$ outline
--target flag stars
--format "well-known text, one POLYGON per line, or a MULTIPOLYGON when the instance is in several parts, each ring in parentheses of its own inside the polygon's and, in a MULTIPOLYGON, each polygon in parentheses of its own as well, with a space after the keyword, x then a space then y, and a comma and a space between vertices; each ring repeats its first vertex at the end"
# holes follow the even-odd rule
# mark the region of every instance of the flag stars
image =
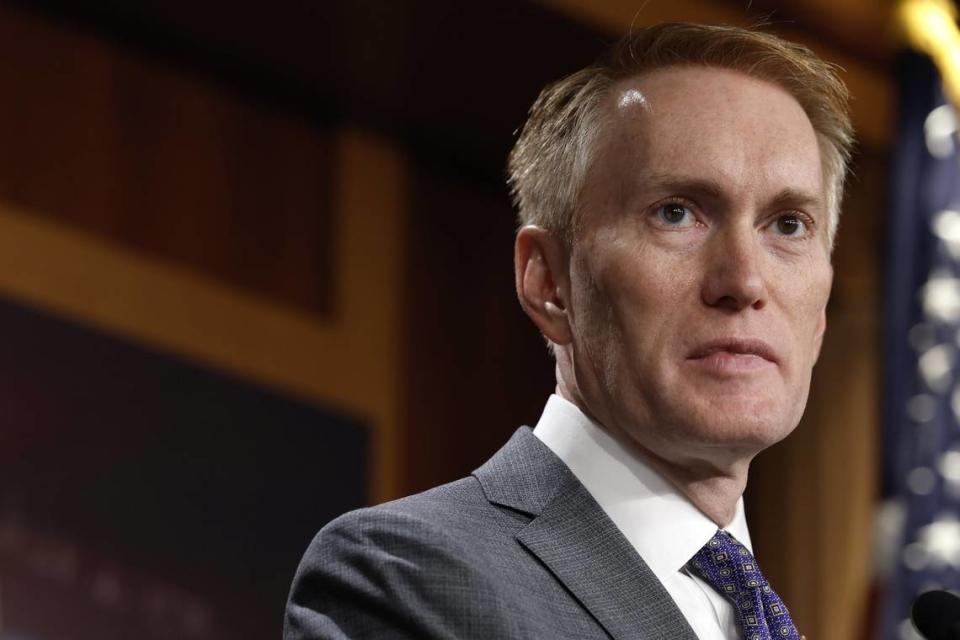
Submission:
MULTIPOLYGON (((918 322, 909 329, 908 336, 908 340, 911 346, 919 353, 926 351, 937 344, 936 328, 931 323, 925 322, 918 322)), ((956 339, 959 347, 960 345, 960 332, 958 332, 956 339)))
POLYGON ((935 473, 930 467, 918 467, 910 471, 907 477, 907 485, 915 495, 928 495, 935 489, 937 482, 937 478, 935 473))
POLYGON ((932 396, 928 394, 917 394, 909 399, 907 405, 907 414, 915 423, 923 423, 928 422, 934 418, 936 414, 936 399, 932 396))
POLYGON ((936 213, 931 222, 931 228, 934 233, 942 242, 954 259, 960 259, 960 212, 948 209, 936 213))
POLYGON ((925 383, 930 390, 938 394, 943 394, 949 390, 952 376, 952 370, 955 360, 955 348, 949 344, 939 344, 925 351, 919 358, 918 369, 925 383))
POLYGON ((960 385, 954 389, 954 390, 951 396, 951 408, 953 412, 955 418, 960 422, 960 385))
POLYGON ((943 454, 939 459, 938 464, 938 469, 945 482, 945 486, 954 497, 960 498, 960 449, 951 449, 943 454))
POLYGON ((926 565, 938 568, 952 567, 960 569, 960 523, 954 515, 949 513, 940 513, 930 524, 918 529, 918 543, 922 546, 926 559, 926 565))
POLYGON ((953 108, 948 105, 941 105, 931 110, 924 122, 924 136, 927 149, 931 156, 940 159, 948 158, 954 151, 953 135, 957 130, 957 123, 953 108))
POLYGON ((949 324, 953 324, 960 320, 960 280, 945 274, 933 274, 921 290, 921 296, 924 312, 928 318, 949 324))

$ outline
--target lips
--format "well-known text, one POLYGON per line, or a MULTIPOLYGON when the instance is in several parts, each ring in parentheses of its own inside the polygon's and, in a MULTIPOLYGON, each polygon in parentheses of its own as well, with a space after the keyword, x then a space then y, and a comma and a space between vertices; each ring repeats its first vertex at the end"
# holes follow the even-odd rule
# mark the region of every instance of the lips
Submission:
POLYGON ((733 361, 746 363, 754 360, 758 364, 768 363, 779 364, 779 358, 771 346, 762 340, 733 338, 710 341, 697 346, 688 358, 692 360, 710 360, 722 363, 725 358, 733 361))

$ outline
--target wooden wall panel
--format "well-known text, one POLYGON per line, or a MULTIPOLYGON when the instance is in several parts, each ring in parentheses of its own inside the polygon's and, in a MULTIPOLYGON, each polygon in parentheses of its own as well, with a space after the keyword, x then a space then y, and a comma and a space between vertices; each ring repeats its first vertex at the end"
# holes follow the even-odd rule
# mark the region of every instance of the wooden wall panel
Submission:
POLYGON ((392 145, 369 133, 348 129, 337 134, 337 184, 334 195, 337 216, 335 312, 323 319, 221 283, 165 261, 157 260, 38 215, 0 206, 0 295, 200 363, 349 414, 369 425, 372 432, 371 500, 380 501, 396 496, 401 468, 396 440, 400 428, 405 376, 400 368, 401 353, 405 347, 406 235, 407 188, 406 159, 392 145))
POLYGON ((534 425, 554 384, 553 364, 540 334, 521 309, 514 292, 513 260, 514 214, 504 191, 493 194, 453 175, 421 166, 414 177, 410 227, 410 255, 409 336, 406 346, 408 398, 407 418, 408 432, 402 455, 408 467, 404 489, 408 493, 464 476, 485 461, 522 424, 534 425))
POLYGON ((0 6, 0 85, 6 89, 0 107, 0 198, 34 214, 79 227, 129 247, 313 313, 330 311, 333 142, 330 132, 314 122, 259 106, 199 78, 95 37, 64 29, 35 16, 0 6))

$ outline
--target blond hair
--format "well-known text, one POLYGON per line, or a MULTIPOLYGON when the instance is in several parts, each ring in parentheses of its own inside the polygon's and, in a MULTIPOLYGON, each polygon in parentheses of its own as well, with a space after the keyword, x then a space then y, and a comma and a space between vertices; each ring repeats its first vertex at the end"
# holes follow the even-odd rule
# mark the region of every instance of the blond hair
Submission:
POLYGON ((576 228, 576 206, 603 122, 605 98, 618 81, 669 66, 703 66, 730 69, 778 85, 794 97, 808 117, 817 136, 827 193, 826 200, 829 215, 828 236, 831 247, 836 233, 845 180, 853 143, 853 132, 848 111, 849 95, 836 66, 820 59, 807 48, 768 33, 738 27, 669 22, 635 31, 620 41, 607 60, 577 72, 545 88, 531 107, 529 116, 508 160, 508 181, 522 227, 531 224, 547 228, 572 243, 576 228))

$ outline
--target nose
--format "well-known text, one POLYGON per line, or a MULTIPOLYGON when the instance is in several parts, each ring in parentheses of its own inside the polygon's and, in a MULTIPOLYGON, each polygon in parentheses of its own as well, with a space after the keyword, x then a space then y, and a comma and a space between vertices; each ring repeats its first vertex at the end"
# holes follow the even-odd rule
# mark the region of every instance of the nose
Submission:
POLYGON ((766 305, 768 295, 763 267, 764 256, 760 241, 754 229, 739 229, 729 228, 712 238, 706 257, 705 273, 701 293, 703 302, 708 306, 735 311, 740 311, 748 308, 761 309, 766 305))

